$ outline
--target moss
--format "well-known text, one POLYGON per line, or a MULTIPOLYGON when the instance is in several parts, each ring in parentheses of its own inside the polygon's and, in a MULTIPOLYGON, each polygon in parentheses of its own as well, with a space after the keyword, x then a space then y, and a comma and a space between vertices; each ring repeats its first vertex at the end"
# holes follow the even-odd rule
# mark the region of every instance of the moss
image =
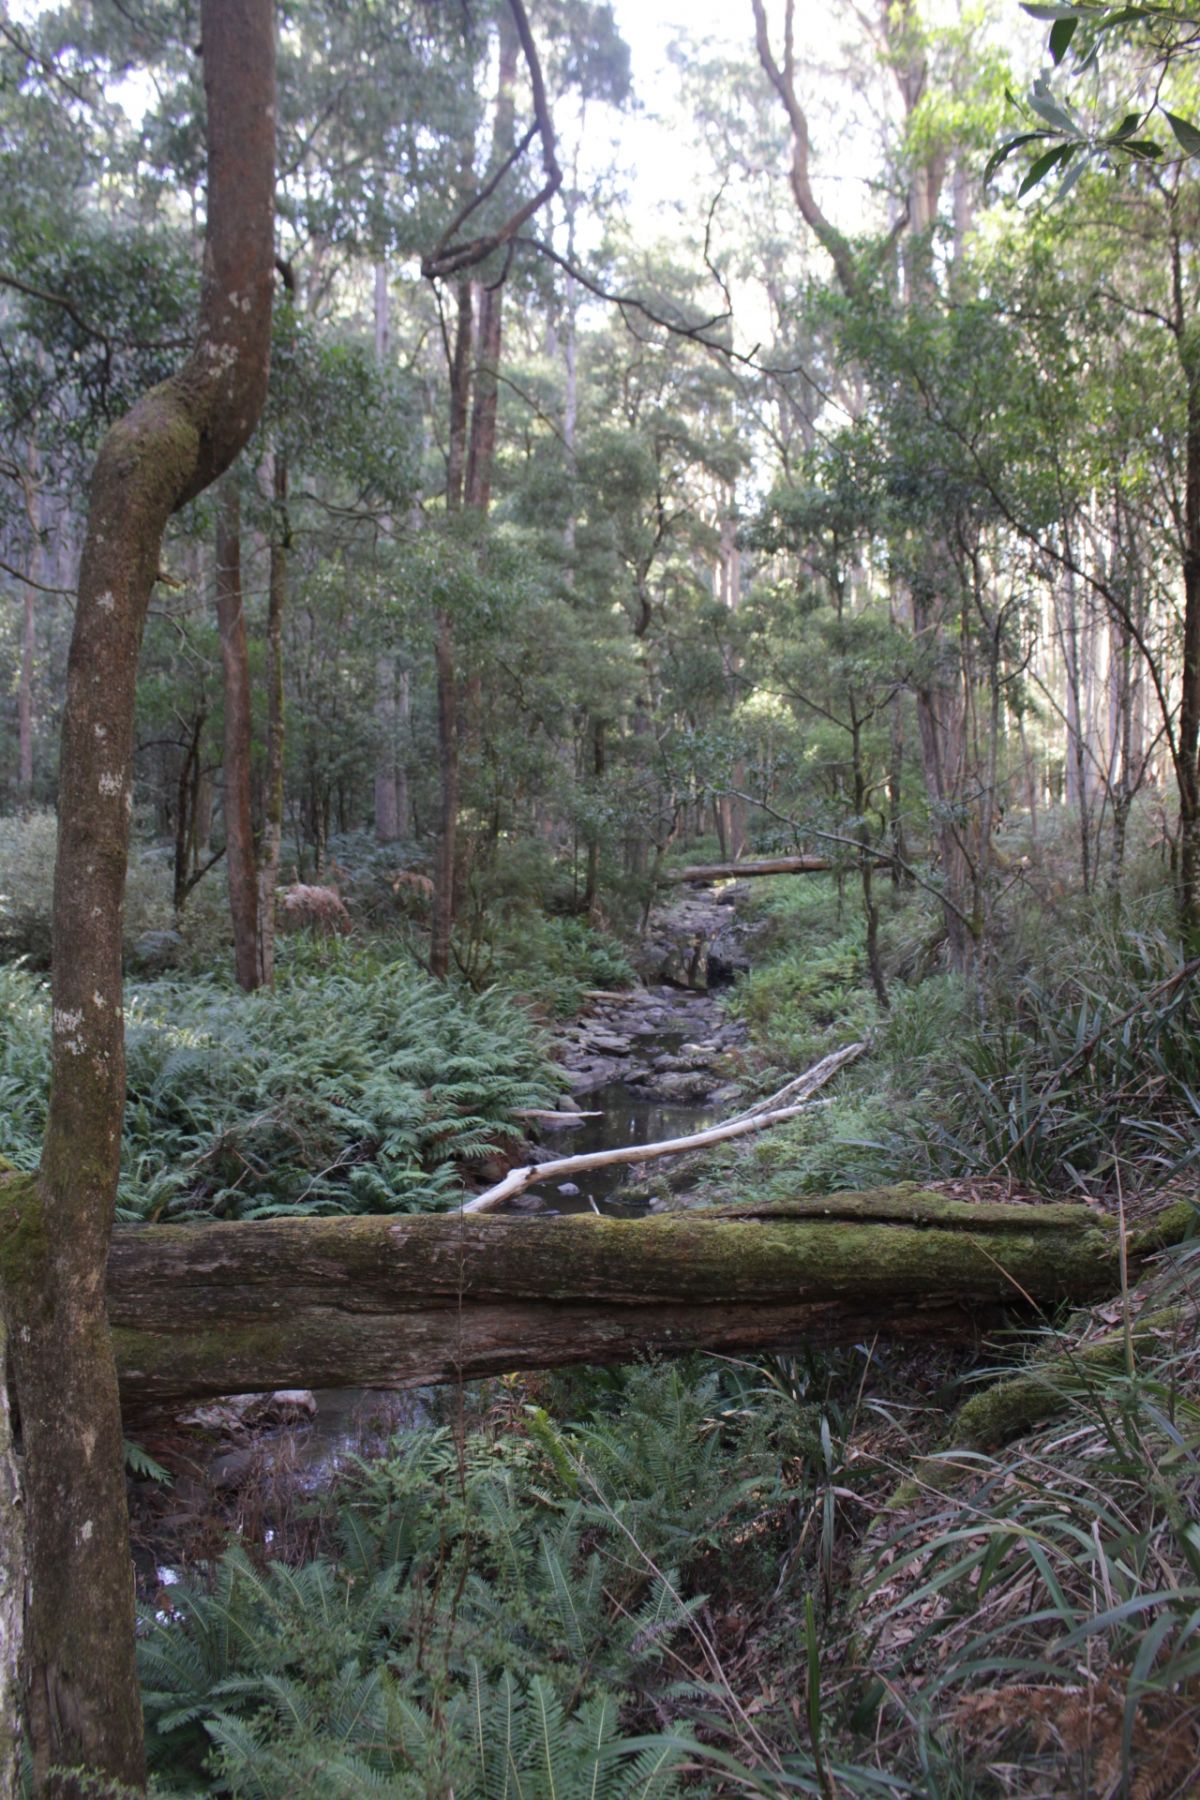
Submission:
MULTIPOLYGON (((124 1326, 112 1326, 111 1337, 119 1374, 136 1371, 147 1377, 147 1388, 153 1388, 155 1375, 160 1372, 176 1379, 187 1370, 203 1371, 217 1365, 233 1368, 242 1358, 264 1364, 296 1358, 297 1342, 296 1333, 279 1324, 256 1322, 249 1324, 225 1321, 210 1328, 174 1333, 167 1329, 150 1331, 124 1326)), ((264 1385, 271 1378, 268 1366, 263 1376, 264 1385)))
POLYGON ((1194 1200, 1183 1200, 1169 1205, 1143 1226, 1130 1234, 1129 1255, 1135 1259, 1147 1256, 1165 1248, 1176 1245, 1195 1235, 1200 1227, 1200 1205, 1194 1200))
POLYGON ((0 1287, 10 1302, 21 1298, 42 1285, 50 1253, 50 1240, 36 1174, 11 1174, 7 1172, 0 1177, 0 1287))

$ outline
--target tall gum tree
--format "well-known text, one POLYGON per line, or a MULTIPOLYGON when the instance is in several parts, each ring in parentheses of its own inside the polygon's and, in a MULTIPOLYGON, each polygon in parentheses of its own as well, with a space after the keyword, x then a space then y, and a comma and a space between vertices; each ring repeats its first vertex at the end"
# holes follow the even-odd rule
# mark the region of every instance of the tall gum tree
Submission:
POLYGON ((196 347, 179 372, 142 396, 105 439, 94 470, 69 667, 61 760, 58 852, 53 931, 52 1094, 39 1174, 9 1178, 0 1192, 0 1273, 21 1422, 28 1538, 25 1699, 36 1795, 73 1796, 96 1791, 89 1773, 139 1788, 145 1783, 142 1721, 134 1657, 134 1613, 117 1389, 105 1304, 105 1270, 116 1199, 125 1086, 121 938, 130 821, 135 678, 146 613, 168 519, 227 469, 253 430, 266 394, 271 319, 275 113, 275 44, 272 0, 203 0, 200 16, 208 124, 208 205, 201 304, 196 347))

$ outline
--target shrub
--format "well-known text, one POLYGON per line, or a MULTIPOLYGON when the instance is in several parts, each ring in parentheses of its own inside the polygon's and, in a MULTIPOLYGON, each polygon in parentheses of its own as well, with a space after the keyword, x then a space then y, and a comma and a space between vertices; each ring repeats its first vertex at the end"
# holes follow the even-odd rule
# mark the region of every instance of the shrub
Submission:
POLYGON ((579 1009, 585 990, 630 987, 637 979, 633 966, 617 940, 578 919, 523 913, 507 918, 495 935, 491 974, 553 1017, 569 1017, 579 1009))
MULTIPOLYGON (((214 981, 156 980, 132 986, 127 1003, 128 1100, 122 1162, 121 1215, 152 1218, 421 1210, 451 1205, 462 1191, 457 1165, 519 1135, 513 1109, 549 1103, 553 1097, 542 1045, 525 1011, 495 992, 474 997, 434 982, 413 967, 351 952, 314 971, 312 954, 284 955, 277 993, 245 995, 214 981)), ((48 1081, 49 989, 23 970, 0 972, 5 1111, 0 1116, 0 1152, 27 1168, 37 1159, 48 1081)))
MULTIPOLYGON (((215 870, 197 886, 180 916, 174 913, 171 852, 135 841, 131 846, 124 907, 124 952, 127 965, 134 968, 146 957, 158 966, 194 966, 230 941, 228 904, 223 872, 215 870)), ((52 811, 0 817, 0 959, 26 958, 36 968, 48 967, 51 953, 52 909, 57 823, 52 811)))

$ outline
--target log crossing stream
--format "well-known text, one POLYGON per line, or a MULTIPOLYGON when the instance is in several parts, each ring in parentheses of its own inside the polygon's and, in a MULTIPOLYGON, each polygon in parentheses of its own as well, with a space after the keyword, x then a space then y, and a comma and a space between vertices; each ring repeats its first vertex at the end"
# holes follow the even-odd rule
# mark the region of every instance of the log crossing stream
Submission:
MULTIPOLYGON (((738 1110, 741 1090, 733 1077, 746 1030, 726 1017, 723 996, 736 969, 746 965, 729 896, 710 891, 677 893, 652 916, 642 955, 643 983, 629 990, 589 996, 579 1017, 560 1030, 556 1051, 568 1096, 557 1115, 536 1121, 537 1155, 556 1158, 655 1142, 703 1130, 738 1110)), ((344 1387, 207 1403, 190 1414, 204 1437, 194 1447, 165 1511, 179 1520, 215 1502, 234 1519, 288 1507, 291 1496, 325 1487, 357 1456, 376 1453, 391 1434, 429 1421, 425 1391, 344 1387)), ((625 1164, 588 1171, 574 1182, 561 1179, 530 1187, 504 1210, 542 1216, 592 1212, 631 1219, 656 1209, 659 1200, 639 1184, 641 1166, 625 1164)), ((176 1580, 173 1533, 151 1530, 138 1561, 143 1588, 176 1580)), ((650 1164, 656 1195, 670 1179, 670 1164, 650 1164)))

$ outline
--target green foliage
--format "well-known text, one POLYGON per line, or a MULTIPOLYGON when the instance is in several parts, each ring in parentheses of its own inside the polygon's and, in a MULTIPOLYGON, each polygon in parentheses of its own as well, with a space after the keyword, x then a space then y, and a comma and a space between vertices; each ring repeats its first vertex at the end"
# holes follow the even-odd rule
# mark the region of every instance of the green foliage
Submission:
MULTIPOLYGON (((303 950, 286 956, 275 994, 245 995, 208 980, 139 983, 127 1002, 128 1099, 119 1204, 125 1218, 166 1219, 407 1211, 444 1208, 462 1192, 456 1167, 520 1135, 513 1109, 551 1102, 542 1044, 525 1011, 496 991, 474 996, 439 985, 411 966, 350 950, 314 970, 303 950)), ((40 1145, 48 1071, 48 991, 22 970, 0 970, 4 1152, 21 1168, 34 1166, 40 1145)))
MULTIPOLYGON (((24 815, 0 815, 0 957, 27 957, 39 965, 49 962, 57 822, 51 811, 34 811, 24 815)), ((124 910, 124 934, 127 953, 144 932, 169 930, 173 924, 170 871, 162 856, 139 845, 131 855, 124 910)))
POLYGON ((863 990, 865 960, 860 933, 845 935, 817 949, 801 943, 755 969, 738 985, 733 1004, 752 1029, 757 1044, 772 1068, 796 1073, 809 1065, 829 1048, 832 1029, 845 1036, 862 1035, 874 1019, 874 1005, 863 990))
POLYGON ((520 993, 556 1018, 568 1018, 578 1011, 586 989, 618 989, 634 985, 637 973, 621 945, 613 938, 578 919, 545 915, 528 909, 513 913, 497 930, 493 948, 492 974, 508 988, 520 993))
POLYGON ((924 1144, 932 1170, 945 1174, 1000 1172, 1041 1192, 1094 1191, 1097 1186, 1151 1187, 1193 1164, 1200 1106, 1194 1081, 1200 1049, 1200 1020, 1192 981, 1176 978, 1183 964, 1177 941, 1153 926, 1101 931, 1058 944, 1065 975, 1031 973, 1010 993, 998 995, 990 1021, 961 1043, 959 1067, 944 1066, 925 1121, 912 1134, 924 1144))
POLYGON ((340 1490, 331 1555, 293 1570, 277 1562, 258 1569, 239 1546, 227 1552, 204 1585, 173 1587, 170 1614, 149 1619, 139 1646, 151 1756, 162 1775, 193 1790, 207 1768, 217 1791, 239 1796, 358 1794, 495 1796, 666 1795, 676 1791, 675 1770, 694 1749, 686 1737, 624 1739, 619 1718, 641 1711, 640 1694, 677 1692, 677 1642, 688 1636, 708 1578, 722 1582, 712 1551, 729 1531, 755 1538, 784 1517, 777 1407, 721 1409, 722 1377, 678 1367, 637 1369, 619 1382, 616 1408, 580 1427, 559 1427, 535 1411, 530 1433, 497 1427, 461 1439, 434 1427, 399 1438, 380 1462, 360 1465, 340 1490))
MULTIPOLYGON (((1195 1779, 1196 1736, 1190 1716, 1200 1629, 1200 1563, 1192 1520, 1200 1478, 1194 1395, 1195 1352, 1191 1344, 1165 1342, 1120 1372, 1104 1372, 1080 1360, 1065 1417, 1004 1457, 969 1457, 953 1450, 924 1464, 925 1495, 898 1527, 875 1534, 868 1556, 879 1570, 869 1585, 867 1654, 886 1685, 876 1696, 884 1717, 894 1709, 931 1783, 955 1764, 968 1771, 963 1793, 986 1792, 987 1764, 1019 1763, 1031 1779, 1090 1763, 1097 1785, 1123 1790, 1135 1771, 1148 1792, 1183 1794, 1195 1779), (1086 1667, 1083 1695, 1072 1684, 1086 1667)), ((1192 1250, 1180 1257, 1164 1288, 1176 1300, 1195 1291, 1196 1259, 1192 1250)))
POLYGON ((1173 68, 1191 58, 1195 51, 1196 19, 1186 9, 1177 11, 1168 6, 1115 4, 1108 0, 1076 0, 1070 4, 1022 0, 1025 12, 1050 23, 1047 46, 1054 69, 1067 71, 1078 93, 1082 81, 1116 45, 1128 60, 1139 62, 1155 77, 1150 105, 1122 100, 1114 113, 1109 92, 1104 112, 1088 120, 1064 96, 1055 93, 1047 73, 1040 74, 1026 94, 1023 109, 1033 128, 1009 138, 992 153, 985 171, 985 182, 1017 151, 1041 145, 1022 181, 1018 194, 1023 196, 1057 170, 1063 177, 1056 196, 1063 199, 1088 167, 1155 162, 1167 151, 1190 158, 1200 154, 1200 129, 1165 104, 1170 97, 1173 68), (1170 129, 1166 146, 1150 133, 1162 122, 1170 129))

